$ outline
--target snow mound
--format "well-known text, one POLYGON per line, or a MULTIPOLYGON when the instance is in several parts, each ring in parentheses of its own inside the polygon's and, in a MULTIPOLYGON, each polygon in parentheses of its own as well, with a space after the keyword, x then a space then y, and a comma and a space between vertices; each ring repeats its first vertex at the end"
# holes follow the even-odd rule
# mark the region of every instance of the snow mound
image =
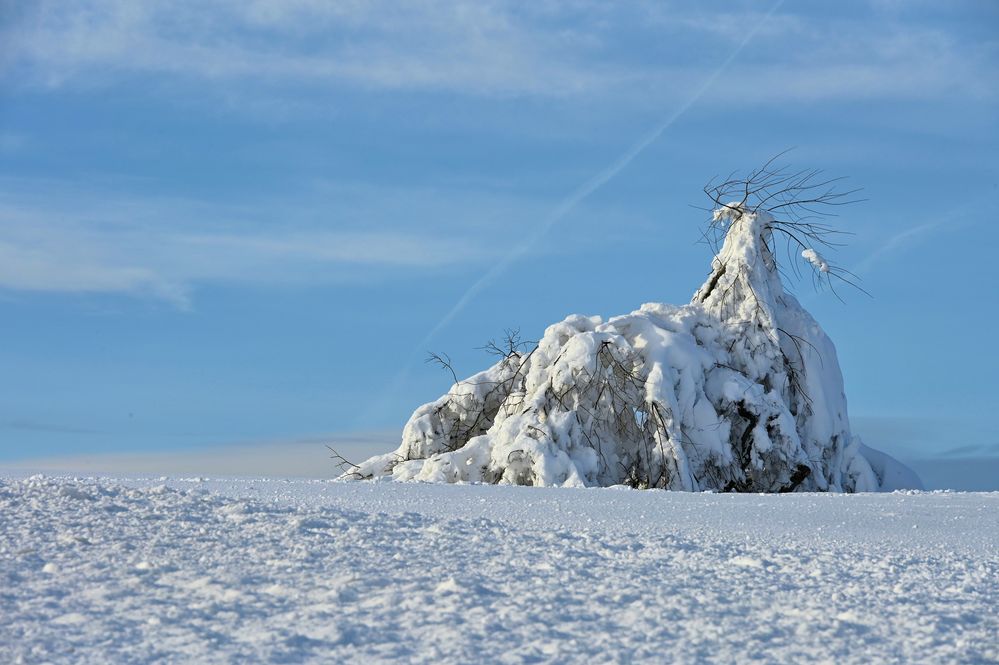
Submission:
MULTIPOLYGON (((732 203, 715 211, 715 221, 728 225, 722 249, 714 259, 708 279, 686 306, 648 303, 633 313, 608 319, 575 315, 549 327, 537 347, 529 352, 513 349, 487 370, 455 384, 444 396, 417 409, 404 429, 401 445, 396 452, 366 460, 346 475, 353 478, 391 477, 397 480, 581 487, 623 485, 693 491, 787 492, 796 490, 856 492, 896 488, 898 478, 886 479, 882 457, 873 468, 858 438, 851 434, 842 379, 834 345, 813 318, 783 288, 772 249, 774 217, 732 203)), ((802 253, 820 272, 829 265, 812 249, 802 253)))
POLYGON ((924 490, 925 488, 918 474, 905 464, 885 453, 862 444, 860 451, 875 472, 880 481, 882 491, 890 492, 898 490, 924 490))

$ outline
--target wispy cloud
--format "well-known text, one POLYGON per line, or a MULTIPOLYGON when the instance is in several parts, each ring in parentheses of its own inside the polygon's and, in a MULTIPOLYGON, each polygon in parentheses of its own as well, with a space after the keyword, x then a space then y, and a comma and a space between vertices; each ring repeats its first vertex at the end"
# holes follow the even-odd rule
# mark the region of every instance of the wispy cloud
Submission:
MULTIPOLYGON (((660 104, 683 98, 713 70, 715 49, 729 50, 769 7, 770 3, 720 10, 689 2, 573 5, 553 2, 456 1, 330 3, 307 0, 255 0, 233 3, 97 0, 54 3, 42 0, 13 11, 1 33, 0 62, 8 81, 52 87, 105 85, 146 75, 206 80, 221 88, 248 82, 272 90, 303 83, 316 95, 346 85, 367 89, 448 91, 474 95, 624 95, 660 104)), ((798 100, 927 98, 944 93, 994 98, 997 43, 959 37, 930 21, 909 19, 904 14, 852 6, 818 20, 804 20, 791 4, 766 22, 766 43, 747 55, 747 64, 731 70, 713 98, 759 103, 798 100)))
POLYGON ((490 258, 492 254, 475 241, 392 231, 352 232, 320 231, 288 234, 216 235, 182 235, 159 230, 134 233, 108 232, 55 223, 16 234, 0 225, 0 288, 26 291, 122 293, 160 298, 185 309, 190 306, 192 289, 197 283, 231 281, 285 283, 313 279, 320 282, 347 276, 336 268, 437 268, 490 258))
MULTIPOLYGON (((94 257, 80 256, 64 242, 67 237, 63 234, 47 239, 41 234, 23 244, 0 241, 0 286, 14 290, 37 291, 139 293, 148 294, 167 300, 182 308, 189 307, 186 284, 173 280, 152 270, 125 262, 117 263, 115 257, 94 257)), ((87 254, 94 254, 91 248, 83 251, 87 254)))
POLYGON ((511 6, 487 2, 396 2, 334 3, 304 1, 224 3, 98 0, 92 2, 38 3, 4 31, 7 67, 25 69, 42 85, 57 86, 84 78, 99 81, 139 72, 187 76, 216 80, 241 79, 274 84, 293 82, 326 83, 349 82, 372 88, 453 89, 492 94, 544 93, 557 94, 590 88, 601 75, 595 70, 571 63, 576 48, 586 39, 565 28, 553 34, 532 28, 511 6))
MULTIPOLYGON (((290 284, 385 279, 418 271, 453 270, 471 264, 495 259, 500 250, 485 228, 471 222, 462 229, 423 220, 413 223, 421 211, 412 211, 409 216, 379 217, 386 212, 366 210, 357 192, 349 201, 353 217, 349 219, 342 208, 315 209, 309 222, 297 219, 295 206, 276 203, 264 212, 212 203, 135 197, 105 192, 83 192, 51 182, 42 184, 21 181, 20 186, 40 188, 31 196, 0 196, 0 289, 43 292, 114 293, 162 299, 184 309, 191 306, 192 291, 200 284, 215 282, 290 284)), ((391 191, 380 190, 379 195, 391 198, 391 191)))

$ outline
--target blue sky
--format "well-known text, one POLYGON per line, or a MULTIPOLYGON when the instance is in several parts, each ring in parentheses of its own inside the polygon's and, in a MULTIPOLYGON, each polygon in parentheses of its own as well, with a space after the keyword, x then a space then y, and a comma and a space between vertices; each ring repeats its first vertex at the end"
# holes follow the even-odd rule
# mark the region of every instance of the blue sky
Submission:
POLYGON ((704 221, 702 185, 712 176, 750 167, 793 145, 788 162, 849 177, 869 201, 847 208, 835 222, 855 234, 835 259, 859 274, 872 298, 847 290, 845 304, 805 283, 792 287, 837 343, 855 428, 870 443, 909 458, 938 455, 999 456, 999 439, 989 423, 999 403, 995 261, 999 240, 992 204, 999 196, 999 5, 989 2, 506 3, 502 2, 108 2, 0 2, 0 460, 91 453, 151 452, 260 441, 319 441, 351 433, 398 431, 413 408, 447 390, 448 377, 421 362, 427 350, 448 351, 460 373, 471 374, 490 362, 479 346, 511 327, 536 340, 547 325, 573 313, 615 315, 650 301, 686 302, 707 273, 711 250, 698 242, 704 221))

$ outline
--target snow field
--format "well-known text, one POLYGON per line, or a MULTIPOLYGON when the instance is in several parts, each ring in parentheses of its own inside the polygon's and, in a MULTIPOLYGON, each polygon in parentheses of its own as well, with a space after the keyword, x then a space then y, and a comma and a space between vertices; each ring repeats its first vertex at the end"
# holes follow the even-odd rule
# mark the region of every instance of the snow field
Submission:
POLYGON ((624 490, 266 480, 33 478, 0 478, 0 662, 405 662, 430 663, 681 662, 982 663, 999 662, 999 494, 942 493, 739 495, 624 490))

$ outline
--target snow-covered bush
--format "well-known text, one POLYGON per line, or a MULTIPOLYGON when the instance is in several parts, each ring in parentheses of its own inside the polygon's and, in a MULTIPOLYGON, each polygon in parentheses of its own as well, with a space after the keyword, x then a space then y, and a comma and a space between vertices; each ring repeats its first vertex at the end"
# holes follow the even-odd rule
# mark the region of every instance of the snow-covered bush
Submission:
POLYGON ((710 275, 688 305, 646 304, 633 313, 608 319, 575 315, 551 326, 532 351, 512 343, 492 367, 454 385, 444 396, 417 409, 406 425, 398 451, 370 459, 348 470, 349 477, 448 482, 476 482, 548 486, 605 486, 623 484, 645 488, 769 492, 801 490, 877 491, 883 483, 862 453, 862 443, 851 434, 842 379, 834 346, 818 324, 782 286, 775 245, 779 237, 788 242, 788 256, 809 262, 821 278, 844 276, 809 245, 826 242, 830 229, 811 222, 802 214, 816 205, 839 203, 844 195, 833 192, 811 172, 789 174, 768 165, 744 178, 706 189, 714 202, 711 226, 722 243, 712 263, 710 275))

